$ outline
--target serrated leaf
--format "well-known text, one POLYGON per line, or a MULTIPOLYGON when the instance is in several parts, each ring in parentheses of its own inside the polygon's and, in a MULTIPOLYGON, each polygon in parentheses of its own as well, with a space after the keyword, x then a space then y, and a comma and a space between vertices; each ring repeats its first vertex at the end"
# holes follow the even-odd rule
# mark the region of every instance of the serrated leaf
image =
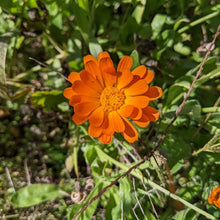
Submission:
POLYGON ((50 184, 32 184, 30 185, 20 189, 12 196, 11 200, 12 204, 16 207, 27 207, 36 205, 49 200, 54 199, 61 196, 62 195, 59 191, 59 189, 56 185, 50 184))

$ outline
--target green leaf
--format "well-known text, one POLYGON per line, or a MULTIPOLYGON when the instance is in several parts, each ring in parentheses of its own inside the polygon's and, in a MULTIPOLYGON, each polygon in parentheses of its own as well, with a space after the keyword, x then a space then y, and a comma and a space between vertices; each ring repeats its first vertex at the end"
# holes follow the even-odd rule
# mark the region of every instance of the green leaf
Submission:
POLYGON ((174 134, 170 133, 165 139, 164 143, 161 148, 163 152, 164 152, 168 159, 168 163, 171 168, 171 170, 173 166, 182 159, 184 159, 188 158, 191 152, 187 142, 183 139, 184 137, 183 130, 180 131, 182 136, 178 135, 178 132, 176 128, 176 133, 174 134), (178 143, 178 147, 175 146, 177 146, 176 144, 178 143))
POLYGON ((178 43, 174 45, 174 50, 179 53, 185 56, 187 56, 191 54, 191 49, 188 47, 183 45, 183 43, 179 42, 178 43))
POLYGON ((102 53, 102 48, 98 42, 96 41, 92 41, 90 42, 89 43, 89 50, 92 56, 95 56, 93 57, 98 58, 98 55, 101 51, 102 53))
POLYGON ((129 181, 128 178, 129 177, 124 177, 126 178, 123 178, 119 180, 120 192, 121 201, 123 204, 123 212, 125 216, 128 216, 131 210, 132 206, 131 190, 131 186, 129 181))
POLYGON ((215 69, 209 73, 205 75, 202 75, 201 78, 198 79, 195 83, 195 87, 197 87, 203 84, 209 80, 214 78, 220 76, 220 67, 219 67, 215 69))
POLYGON ((88 0, 78 0, 78 3, 79 5, 84 11, 89 12, 89 5, 88 0))
POLYGON ((190 100, 186 101, 186 102, 181 112, 181 114, 187 114, 191 113, 194 119, 196 119, 200 117, 201 115, 201 106, 199 102, 197 101, 199 100, 190 100))
POLYGON ((56 185, 50 184, 32 184, 30 185, 20 189, 12 196, 11 200, 12 204, 16 207, 27 207, 36 205, 48 200, 54 199, 61 196, 61 192, 60 194, 59 189, 56 185))
POLYGON ((139 56, 137 50, 133 50, 130 56, 131 58, 132 56, 133 62, 131 70, 132 69, 133 69, 140 65, 139 60, 139 56))
POLYGON ((170 107, 176 103, 182 98, 183 98, 184 93, 189 89, 192 82, 193 78, 192 76, 184 76, 182 77, 181 77, 177 80, 176 81, 169 89, 165 106, 165 111, 170 108, 170 107))
POLYGON ((167 15, 161 14, 156 14, 151 24, 153 32, 152 40, 153 39, 155 39, 158 35, 162 29, 163 26, 166 21, 167 17, 167 15))
POLYGON ((146 0, 141 0, 141 4, 138 4, 134 10, 132 14, 132 17, 134 17, 137 23, 140 24, 142 20, 142 17, 144 13, 146 2, 146 0))
POLYGON ((57 109, 59 104, 65 101, 67 101, 66 100, 63 95, 63 93, 62 91, 54 90, 52 91, 39 91, 32 94, 31 95, 31 103, 36 106, 39 107, 39 106, 48 109, 46 110, 57 109))

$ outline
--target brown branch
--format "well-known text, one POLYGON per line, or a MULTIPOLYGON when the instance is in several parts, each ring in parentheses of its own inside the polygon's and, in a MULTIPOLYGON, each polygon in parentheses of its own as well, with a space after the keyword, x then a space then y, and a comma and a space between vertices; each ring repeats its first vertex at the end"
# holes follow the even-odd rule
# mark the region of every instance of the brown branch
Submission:
POLYGON ((78 212, 73 216, 72 220, 75 220, 77 216, 81 214, 84 210, 85 211, 90 204, 101 196, 107 189, 111 187, 115 184, 122 178, 126 176, 131 173, 131 172, 142 164, 152 156, 153 156, 155 152, 160 146, 164 140, 170 128, 173 124, 177 118, 177 117, 180 113, 186 101, 194 86, 196 81, 201 73, 202 73, 203 67, 205 63, 206 62, 215 42, 220 30, 220 25, 219 25, 216 32, 214 37, 206 54, 194 79, 191 85, 182 102, 176 112, 174 117, 170 123, 167 127, 163 135, 160 139, 158 143, 154 148, 149 154, 148 156, 144 157, 144 159, 135 165, 131 167, 123 174, 117 178, 110 184, 102 189, 97 195, 90 199, 86 205, 78 212))
POLYGON ((29 57, 29 59, 34 61, 39 64, 39 65, 47 68, 51 70, 52 71, 56 72, 57 73, 64 79, 69 82, 68 78, 58 71, 43 63, 35 59, 36 58, 29 57))

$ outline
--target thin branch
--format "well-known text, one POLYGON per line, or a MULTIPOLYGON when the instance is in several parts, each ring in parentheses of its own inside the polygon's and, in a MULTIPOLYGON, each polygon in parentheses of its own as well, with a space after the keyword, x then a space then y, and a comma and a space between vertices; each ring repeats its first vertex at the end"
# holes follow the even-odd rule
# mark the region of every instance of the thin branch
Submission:
POLYGON ((11 178, 10 173, 7 167, 5 167, 5 170, 7 178, 9 182, 10 187, 12 188, 14 193, 16 192, 14 186, 13 182, 11 178))
POLYGON ((27 159, 25 159, 24 162, 24 166, 27 180, 27 185, 30 185, 31 184, 31 180, 28 167, 27 163, 27 159))
POLYGON ((29 57, 29 59, 34 61, 39 64, 39 65, 47 68, 51 70, 52 71, 56 72, 57 73, 64 79, 69 82, 68 78, 58 71, 47 65, 35 59, 36 58, 29 57))
POLYGON ((135 169, 137 168, 147 160, 154 155, 154 154, 160 146, 164 140, 170 128, 176 120, 178 115, 179 115, 189 95, 194 87, 196 81, 201 73, 202 73, 203 67, 205 63, 206 62, 215 42, 220 30, 220 25, 219 25, 215 34, 213 41, 212 41, 206 54, 194 79, 191 85, 182 102, 176 112, 174 117, 170 123, 167 127, 163 135, 160 139, 158 143, 154 148, 149 154, 149 155, 144 157, 144 159, 135 165, 131 167, 123 174, 117 178, 110 184, 102 189, 97 195, 90 199, 86 205, 78 212, 73 216, 72 220, 75 220, 78 215, 85 211, 90 204, 101 196, 107 189, 112 187, 115 184, 122 178, 123 178, 129 174, 135 169))

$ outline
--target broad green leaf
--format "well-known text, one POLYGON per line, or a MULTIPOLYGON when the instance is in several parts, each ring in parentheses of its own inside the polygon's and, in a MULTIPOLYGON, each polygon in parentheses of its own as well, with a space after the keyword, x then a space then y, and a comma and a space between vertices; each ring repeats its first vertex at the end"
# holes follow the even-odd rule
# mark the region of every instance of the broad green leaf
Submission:
POLYGON ((7 93, 6 82, 5 64, 6 60, 7 49, 8 43, 10 39, 14 34, 11 32, 7 32, 9 33, 6 33, 0 37, 0 97, 4 99, 9 99, 9 97, 7 93))
POLYGON ((102 53, 102 48, 98 42, 96 41, 91 41, 90 43, 89 41, 89 46, 90 54, 96 58, 98 58, 98 55, 101 51, 102 53))
POLYGON ((73 1, 73 8, 77 23, 78 29, 79 29, 81 34, 83 38, 88 45, 89 41, 89 36, 91 35, 90 30, 91 26, 90 28, 90 22, 87 16, 87 14, 85 10, 84 10, 77 4, 73 1))
POLYGON ((187 114, 191 113, 194 119, 199 118, 201 115, 201 106, 198 101, 199 100, 190 100, 186 101, 186 102, 183 108, 182 109, 181 114, 187 114))
POLYGON ((139 33, 142 37, 143 38, 147 38, 152 34, 152 30, 151 25, 150 23, 144 23, 143 25, 142 23, 139 33))
POLYGON ((66 101, 66 100, 63 95, 63 91, 54 90, 52 91, 39 91, 32 94, 31 95, 31 102, 33 105, 42 107, 47 109, 48 110, 54 109, 58 108, 58 104, 62 103, 62 102, 66 101))
POLYGON ((78 3, 79 5, 84 11, 89 12, 89 5, 88 0, 78 0, 78 3))
POLYGON ((147 0, 141 0, 141 4, 138 4, 134 10, 132 14, 132 18, 133 16, 138 24, 139 24, 141 23, 143 14, 145 9, 146 1, 147 0))
MULTIPOLYGON (((182 133, 182 136, 177 135, 177 131, 175 134, 171 133, 166 137, 164 142, 161 148, 162 151, 164 152, 168 159, 168 163, 171 169, 177 162, 178 162, 182 159, 185 159, 189 157, 191 153, 188 144, 184 139, 184 134, 182 133), (177 148, 177 144, 178 142, 178 146, 177 148)), ((182 130, 181 130, 181 132, 185 132, 182 130)))
POLYGON ((156 14, 151 24, 153 33, 152 39, 155 39, 158 35, 162 29, 163 26, 166 21, 167 17, 167 15, 161 14, 156 14))
POLYGON ((183 43, 179 42, 178 43, 174 45, 174 50, 179 53, 185 56, 186 56, 190 55, 191 51, 192 50, 188 47, 183 45, 183 43))
POLYGON ((127 46, 127 45, 131 46, 135 43, 133 41, 134 39, 134 33, 138 32, 139 26, 136 21, 133 17, 129 17, 126 22, 121 28, 120 33, 120 37, 122 44, 127 46))
POLYGON ((58 197, 62 196, 62 195, 59 191, 58 187, 56 185, 50 184, 32 184, 30 185, 20 189, 12 196, 11 200, 12 204, 16 207, 27 207, 37 205, 45 201, 57 198, 58 197))

